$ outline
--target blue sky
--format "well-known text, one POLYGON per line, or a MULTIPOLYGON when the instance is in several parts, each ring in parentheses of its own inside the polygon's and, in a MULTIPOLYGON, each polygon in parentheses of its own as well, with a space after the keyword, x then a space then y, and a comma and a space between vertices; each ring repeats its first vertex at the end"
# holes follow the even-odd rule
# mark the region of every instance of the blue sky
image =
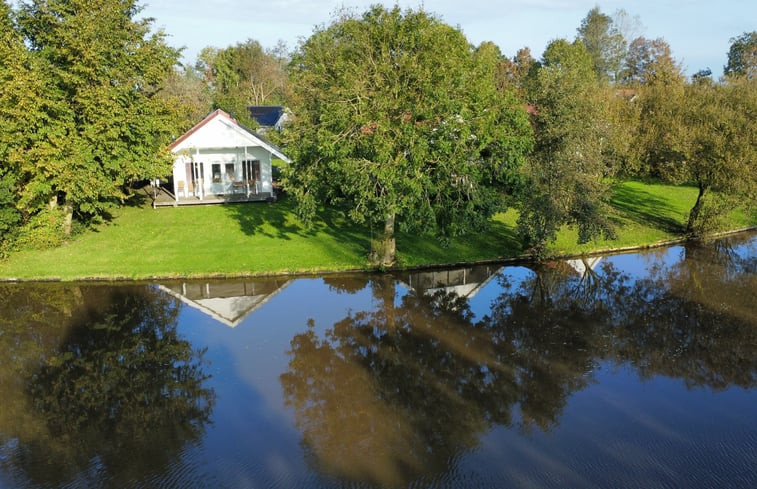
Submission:
MULTIPOLYGON (((506 55, 511 56, 521 47, 529 46, 537 59, 551 39, 562 38, 574 39, 577 28, 588 11, 597 4, 604 13, 611 14, 622 8, 633 17, 638 16, 644 28, 639 34, 649 38, 663 37, 671 46, 675 57, 689 74, 708 67, 719 77, 727 60, 729 39, 748 31, 757 30, 757 0, 627 0, 623 1, 571 0, 402 0, 397 2, 402 7, 423 8, 440 16, 446 23, 460 27, 471 42, 494 41, 506 55)), ((343 6, 361 11, 371 4, 380 3, 390 6, 396 2, 360 0, 143 0, 144 15, 155 18, 155 27, 164 29, 172 46, 185 47, 184 56, 186 61, 194 61, 198 52, 205 46, 225 47, 250 38, 258 40, 264 47, 270 47, 282 39, 291 50, 296 47, 299 40, 310 35, 315 25, 329 22, 335 10, 343 6)))

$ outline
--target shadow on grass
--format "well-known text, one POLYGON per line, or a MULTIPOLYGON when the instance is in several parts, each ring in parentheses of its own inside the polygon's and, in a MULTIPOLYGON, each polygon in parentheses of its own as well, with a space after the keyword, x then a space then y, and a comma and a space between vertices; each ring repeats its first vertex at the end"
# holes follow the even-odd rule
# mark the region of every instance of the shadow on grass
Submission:
POLYGON ((433 235, 420 236, 410 233, 401 233, 398 237, 398 250, 406 264, 411 266, 429 264, 469 262, 517 257, 524 251, 514 227, 495 220, 487 230, 453 238, 447 243, 442 243, 439 238, 433 235))
MULTIPOLYGON (((330 208, 322 209, 315 216, 313 225, 309 230, 297 222, 294 201, 284 196, 274 203, 250 203, 227 205, 225 209, 229 216, 238 222, 243 233, 249 236, 255 235, 291 241, 294 237, 307 238, 328 257, 338 259, 345 256, 369 257, 371 238, 379 238, 380 230, 376 229, 372 232, 369 224, 355 224, 337 209, 330 208)), ((397 232, 397 248, 403 262, 410 265, 449 263, 486 260, 516 256, 523 251, 514 228, 496 220, 490 229, 483 232, 456 237, 444 245, 437 236, 397 232)))
POLYGON ((247 235, 260 235, 268 237, 287 240, 294 236, 313 236, 318 230, 314 228, 309 230, 293 221, 294 213, 294 207, 290 200, 284 198, 274 203, 260 202, 249 202, 229 204, 224 205, 225 211, 238 222, 243 233, 247 235))
POLYGON ((679 234, 684 232, 685 228, 683 223, 673 217, 677 212, 667 200, 646 191, 625 186, 615 186, 611 204, 626 217, 640 224, 656 228, 671 234, 679 234))
MULTIPOLYGON (((369 249, 369 232, 366 226, 357 225, 348 221, 338 210, 328 209, 319 211, 314 218, 313 225, 309 228, 304 227, 296 218, 295 205, 293 200, 283 196, 274 203, 267 203, 259 202, 229 205, 225 206, 228 214, 240 224, 241 229, 247 236, 256 235, 279 239, 288 240, 295 236, 318 240, 319 234, 328 236, 345 247, 354 250, 365 251, 366 257, 369 249)), ((320 240, 322 246, 327 246, 324 240, 320 240)))

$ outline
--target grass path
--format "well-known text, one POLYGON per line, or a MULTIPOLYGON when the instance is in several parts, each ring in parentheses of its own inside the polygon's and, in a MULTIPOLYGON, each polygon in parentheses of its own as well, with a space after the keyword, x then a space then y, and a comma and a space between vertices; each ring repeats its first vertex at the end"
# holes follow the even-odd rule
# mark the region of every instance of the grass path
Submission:
MULTIPOLYGON (((297 223, 290 200, 284 199, 275 204, 262 203, 153 209, 145 205, 121 208, 110 222, 78 236, 63 246, 51 250, 19 252, 0 262, 0 279, 143 279, 161 277, 223 276, 365 269, 369 267, 366 259, 371 235, 370 228, 349 223, 335 211, 322 212, 310 231, 297 223)), ((631 182, 623 182, 616 186, 613 203, 619 238, 614 241, 601 240, 584 245, 576 245, 576 231, 565 228, 549 251, 553 254, 583 253, 595 250, 643 245, 676 238, 681 235, 688 212, 697 195, 693 188, 631 182)), ((491 230, 485 233, 457 238, 444 247, 435 237, 400 233, 397 238, 398 258, 401 267, 512 258, 522 253, 515 231, 516 210, 495 217, 491 230)), ((757 224, 757 216, 735 211, 729 217, 728 228, 739 228, 757 224)))

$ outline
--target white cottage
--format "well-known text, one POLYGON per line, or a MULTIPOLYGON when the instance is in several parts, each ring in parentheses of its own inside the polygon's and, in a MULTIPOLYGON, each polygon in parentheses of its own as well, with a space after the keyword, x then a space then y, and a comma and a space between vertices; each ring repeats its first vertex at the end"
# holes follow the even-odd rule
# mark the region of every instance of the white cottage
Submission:
POLYGON ((287 162, 291 161, 277 147, 254 132, 242 126, 226 112, 219 109, 210 114, 169 146, 175 157, 173 168, 173 205, 200 203, 217 203, 274 199, 272 175, 272 160, 277 158, 287 162))

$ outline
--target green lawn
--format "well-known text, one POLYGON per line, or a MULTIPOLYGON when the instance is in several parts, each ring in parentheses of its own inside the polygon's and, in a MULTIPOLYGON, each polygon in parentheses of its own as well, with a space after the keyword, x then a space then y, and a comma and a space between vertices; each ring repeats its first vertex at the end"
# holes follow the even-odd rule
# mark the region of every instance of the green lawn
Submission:
MULTIPOLYGON (((283 199, 274 204, 261 203, 152 209, 146 203, 120 209, 110 222, 77 236, 65 245, 51 250, 19 252, 0 262, 0 278, 45 279, 129 278, 218 276, 366 269, 371 228, 350 224, 336 211, 322 212, 311 230, 304 229, 295 219, 290 201, 283 199)), ((650 244, 679 237, 697 192, 693 188, 631 182, 617 184, 613 202, 620 239, 614 241, 599 241, 579 246, 575 244, 576 231, 565 228, 549 250, 553 254, 580 253, 595 250, 650 244)), ((406 266, 457 263, 516 257, 522 253, 514 228, 518 213, 511 211, 495 217, 491 231, 459 238, 444 246, 434 237, 399 233, 397 241, 399 265, 406 266)), ((725 226, 735 228, 757 224, 757 216, 734 211, 725 226)))

